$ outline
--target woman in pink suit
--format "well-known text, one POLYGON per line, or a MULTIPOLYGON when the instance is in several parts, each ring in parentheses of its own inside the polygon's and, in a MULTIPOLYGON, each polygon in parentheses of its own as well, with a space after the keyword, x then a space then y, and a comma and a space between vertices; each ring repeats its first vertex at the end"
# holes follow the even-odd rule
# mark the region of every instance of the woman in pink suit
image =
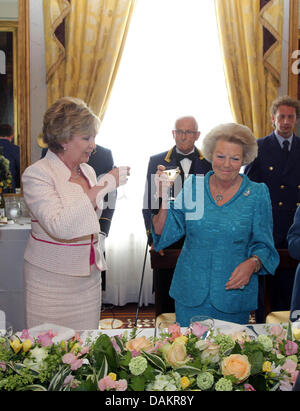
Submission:
POLYGON ((129 174, 129 167, 115 168, 103 177, 98 183, 93 168, 86 163, 95 147, 95 138, 101 122, 82 100, 69 97, 64 97, 55 102, 45 113, 43 127, 43 138, 49 149, 45 157, 28 167, 22 177, 24 196, 32 217, 32 231, 24 254, 25 314, 28 328, 44 323, 53 323, 77 329, 93 329, 98 328, 101 307, 100 294, 101 271, 106 269, 105 259, 98 243, 98 234, 101 230, 99 222, 103 204, 103 197, 120 185, 125 183, 129 174))

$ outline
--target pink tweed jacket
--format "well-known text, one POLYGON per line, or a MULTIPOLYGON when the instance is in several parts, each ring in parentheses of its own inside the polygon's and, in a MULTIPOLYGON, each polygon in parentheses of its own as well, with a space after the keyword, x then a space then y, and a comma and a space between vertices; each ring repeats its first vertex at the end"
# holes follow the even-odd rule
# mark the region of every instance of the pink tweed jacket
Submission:
MULTIPOLYGON (((70 171, 59 158, 56 154, 48 150, 45 157, 28 167, 22 175, 24 197, 32 218, 32 230, 25 250, 24 259, 30 263, 36 266, 52 272, 74 276, 89 276, 94 261, 99 270, 105 270, 106 266, 103 254, 98 243, 98 234, 100 230, 99 219, 102 210, 94 208, 87 195, 83 192, 82 187, 69 181, 70 171)), ((92 167, 84 163, 80 165, 81 171, 88 181, 91 187, 97 183, 95 172, 92 167)))

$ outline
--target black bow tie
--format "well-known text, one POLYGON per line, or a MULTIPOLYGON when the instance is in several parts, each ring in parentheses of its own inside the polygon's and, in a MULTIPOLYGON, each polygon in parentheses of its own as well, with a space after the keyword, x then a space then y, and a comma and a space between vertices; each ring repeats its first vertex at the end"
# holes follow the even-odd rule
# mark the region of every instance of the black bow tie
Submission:
POLYGON ((193 161, 194 157, 195 157, 195 153, 193 152, 187 155, 182 154, 178 153, 177 154, 178 161, 180 161, 187 158, 188 159, 192 161, 193 161))

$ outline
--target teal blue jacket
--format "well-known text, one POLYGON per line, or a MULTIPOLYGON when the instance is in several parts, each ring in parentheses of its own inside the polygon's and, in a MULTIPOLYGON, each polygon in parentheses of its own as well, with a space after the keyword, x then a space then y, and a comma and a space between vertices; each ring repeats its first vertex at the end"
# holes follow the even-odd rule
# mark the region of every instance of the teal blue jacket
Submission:
POLYGON ((164 229, 161 236, 154 235, 154 246, 157 251, 165 248, 185 235, 185 241, 180 255, 178 259, 170 291, 171 297, 185 306, 194 307, 201 305, 209 295, 212 304, 216 309, 228 313, 237 313, 241 311, 253 310, 257 309, 258 275, 269 274, 274 274, 279 262, 279 257, 274 245, 272 230, 273 230, 271 202, 268 189, 265 184, 252 182, 246 175, 241 175, 243 180, 239 190, 230 201, 221 206, 217 205, 211 195, 209 188, 209 179, 213 172, 211 171, 204 176, 192 176, 187 179, 181 192, 173 203, 171 201, 164 229), (225 285, 236 266, 254 254, 258 256, 262 263, 262 267, 258 274, 253 274, 249 282, 244 289, 226 290, 225 285))

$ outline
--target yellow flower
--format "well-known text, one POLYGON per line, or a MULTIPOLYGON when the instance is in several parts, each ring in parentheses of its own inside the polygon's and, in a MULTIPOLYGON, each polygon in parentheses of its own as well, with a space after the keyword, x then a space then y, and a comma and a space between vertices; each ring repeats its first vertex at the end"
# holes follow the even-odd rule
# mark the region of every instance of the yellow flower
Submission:
POLYGON ((232 375, 237 378, 238 382, 241 382, 245 380, 249 377, 251 369, 251 366, 246 355, 236 354, 232 354, 227 357, 224 358, 221 365, 223 375, 226 376, 232 375))
POLYGON ((117 375, 114 373, 112 372, 107 375, 114 381, 116 381, 117 375))
POLYGON ((190 385, 190 381, 188 377, 185 376, 181 378, 181 388, 184 389, 188 388, 190 385))
POLYGON ((262 366, 262 371, 265 372, 271 372, 272 370, 271 366, 271 362, 269 361, 265 361, 262 366))
POLYGON ((15 339, 12 341, 10 341, 10 345, 13 350, 16 354, 21 350, 22 346, 22 344, 19 339, 15 339))
POLYGON ((182 335, 179 337, 175 338, 175 340, 173 341, 180 343, 187 343, 188 339, 186 336, 182 335))
POLYGON ((70 351, 73 353, 77 354, 81 349, 81 346, 77 341, 73 346, 70 351))
POLYGON ((25 352, 29 351, 32 346, 32 341, 29 339, 25 339, 22 344, 23 350, 25 352))

